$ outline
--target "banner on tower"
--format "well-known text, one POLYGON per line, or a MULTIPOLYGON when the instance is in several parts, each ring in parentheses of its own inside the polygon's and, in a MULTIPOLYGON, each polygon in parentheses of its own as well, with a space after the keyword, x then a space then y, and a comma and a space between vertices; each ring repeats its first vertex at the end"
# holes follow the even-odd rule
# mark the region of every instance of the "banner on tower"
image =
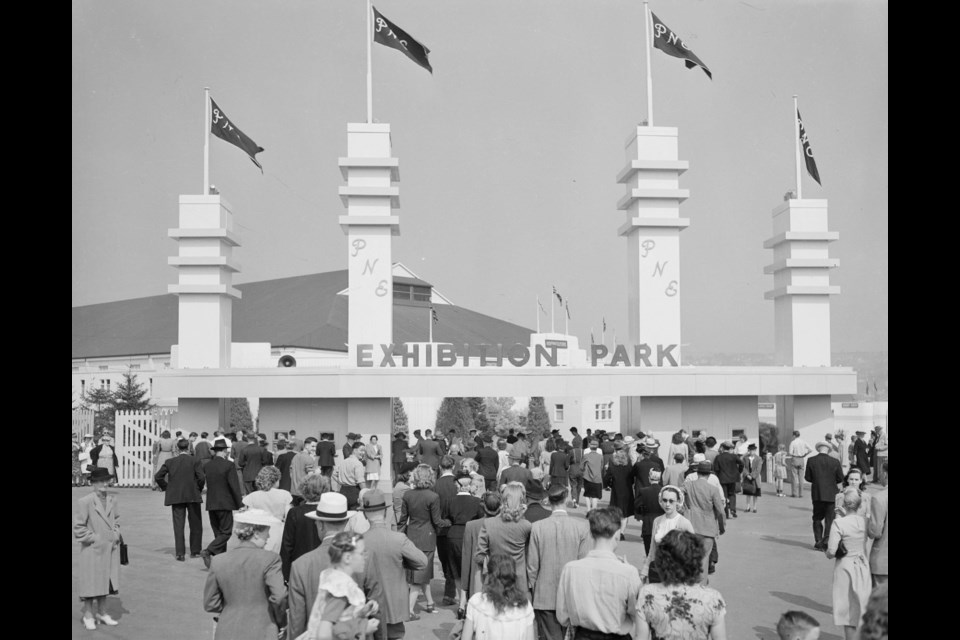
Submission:
POLYGON ((245 151, 253 163, 263 172, 261 164, 256 160, 255 155, 264 150, 230 121, 211 97, 211 133, 245 151))
POLYGON ((798 108, 797 110, 797 118, 799 126, 799 132, 800 142, 802 146, 805 165, 808 172, 815 181, 822 186, 812 150, 798 108))
POLYGON ((691 69, 697 66, 701 67, 712 81, 712 73, 705 65, 674 32, 670 29, 651 11, 650 14, 652 19, 654 39, 653 46, 669 55, 683 59, 687 68, 691 69))
POLYGON ((432 74, 432 67, 428 59, 429 49, 420 43, 406 32, 384 17, 376 8, 372 7, 374 15, 374 41, 389 47, 399 50, 416 63, 427 70, 432 74))

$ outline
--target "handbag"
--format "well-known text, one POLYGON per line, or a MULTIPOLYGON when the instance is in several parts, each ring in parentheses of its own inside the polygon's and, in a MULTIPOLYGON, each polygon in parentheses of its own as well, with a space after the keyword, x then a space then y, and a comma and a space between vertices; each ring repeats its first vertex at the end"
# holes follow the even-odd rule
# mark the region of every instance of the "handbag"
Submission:
POLYGON ((756 483, 754 479, 744 478, 741 484, 742 494, 752 495, 756 490, 756 483))
POLYGON ((847 555, 848 552, 846 548, 842 538, 841 539, 835 553, 835 558, 840 559, 847 555))
POLYGON ((128 548, 121 535, 120 538, 119 550, 120 554, 120 565, 129 565, 128 548))

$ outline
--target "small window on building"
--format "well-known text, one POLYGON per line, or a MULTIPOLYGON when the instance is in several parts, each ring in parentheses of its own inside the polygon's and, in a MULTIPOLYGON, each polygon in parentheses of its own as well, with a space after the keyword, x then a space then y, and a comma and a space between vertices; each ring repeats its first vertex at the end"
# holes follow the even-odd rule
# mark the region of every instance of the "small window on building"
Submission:
POLYGON ((738 439, 741 435, 745 435, 745 430, 743 429, 733 429, 732 431, 732 435, 734 439, 738 439))
POLYGON ((413 300, 418 301, 429 302, 431 298, 431 291, 429 287, 415 286, 412 287, 413 295, 413 300))
POLYGON ((101 389, 105 389, 109 392, 111 389, 111 380, 107 379, 101 379, 100 382, 101 389))
POLYGON ((409 285, 398 284, 394 283, 393 288, 393 299, 407 300, 411 299, 412 287, 409 285))
POLYGON ((555 407, 555 411, 554 422, 564 422, 564 404, 556 404, 555 407))
POLYGON ((72 368, 72 372, 79 372, 80 370, 79 366, 73 366, 72 368))
POLYGON ((595 421, 608 421, 612 419, 612 402, 610 403, 601 403, 595 404, 595 421))
POLYGON ((141 365, 139 364, 131 364, 129 368, 132 370, 139 370, 141 367, 141 365))
POLYGON ((106 371, 110 368, 106 365, 100 365, 99 368, 100 371, 106 371))
POLYGON ((149 396, 152 397, 153 395, 152 386, 153 382, 153 378, 149 378, 149 396))
POLYGON ((85 380, 81 380, 81 396, 85 395, 85 380))

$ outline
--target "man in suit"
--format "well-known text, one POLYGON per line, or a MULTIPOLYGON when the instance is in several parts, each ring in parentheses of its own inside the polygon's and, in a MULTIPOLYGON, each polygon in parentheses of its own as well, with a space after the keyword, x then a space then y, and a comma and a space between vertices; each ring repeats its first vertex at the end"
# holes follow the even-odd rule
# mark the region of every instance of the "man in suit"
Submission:
MULTIPOLYGON (((287 637, 296 638, 306 630, 311 611, 318 592, 320 573, 331 565, 329 549, 335 535, 345 529, 349 521, 357 512, 347 510, 346 497, 334 492, 327 492, 322 495, 313 512, 306 513, 306 517, 315 520, 322 542, 316 549, 299 557, 291 566, 288 587, 288 598, 287 637)), ((366 571, 363 576, 353 575, 354 579, 363 587, 368 598, 377 598, 380 585, 373 580, 372 572, 366 571)))
POLYGON ((549 487, 548 494, 551 516, 534 523, 531 530, 526 563, 528 586, 532 594, 532 602, 539 639, 547 640, 564 638, 565 630, 556 618, 556 599, 561 571, 568 562, 583 558, 593 547, 588 524, 585 520, 570 517, 564 506, 569 493, 565 484, 554 483, 549 487))
POLYGON ((406 460, 405 452, 407 449, 407 437, 406 433, 401 431, 394 435, 394 439, 391 444, 391 464, 393 473, 392 476, 392 484, 396 485, 398 481, 398 477, 400 473, 400 468, 406 460))
POLYGON ((201 432, 199 440, 194 443, 194 454, 200 462, 203 469, 213 456, 211 452, 211 442, 207 440, 208 436, 208 432, 201 432))
POLYGON ((675 453, 673 463, 666 467, 662 474, 662 482, 663 486, 669 485, 673 485, 678 487, 682 487, 684 481, 688 470, 688 466, 684 460, 683 454, 679 453, 675 453))
POLYGON ((502 471, 498 483, 498 487, 502 488, 506 483, 516 481, 524 484, 533 477, 530 470, 520 464, 521 457, 521 453, 515 449, 508 454, 510 466, 502 471))
POLYGON ((532 523, 551 517, 551 511, 545 508, 540 502, 546 498, 546 493, 540 480, 532 478, 525 483, 526 498, 528 505, 522 518, 532 523))
POLYGON ((186 516, 189 522, 190 532, 190 558, 199 557, 202 549, 201 492, 205 483, 205 477, 199 461, 188 453, 189 445, 188 441, 184 439, 177 442, 178 455, 165 461, 156 474, 154 480, 165 492, 165 506, 171 506, 175 541, 176 560, 185 561, 184 521, 186 516))
MULTIPOLYGON (((437 530, 436 544, 437 544, 436 554, 440 559, 445 582, 442 606, 457 604, 457 590, 453 570, 450 563, 449 542, 447 535, 448 529, 437 530)), ((445 454, 439 462, 440 476, 436 482, 433 490, 439 496, 439 505, 441 513, 446 513, 450 502, 457 494, 458 488, 454 473, 454 457, 445 454)))
POLYGON ((871 473, 869 458, 869 448, 865 440, 866 431, 856 431, 856 436, 854 441, 854 445, 852 465, 858 468, 862 471, 864 478, 871 473))
POLYGON ((887 583, 888 573, 887 563, 888 559, 887 525, 888 515, 888 498, 887 481, 888 461, 884 458, 881 469, 883 489, 874 494, 870 502, 870 517, 868 521, 868 531, 869 537, 875 540, 870 553, 869 561, 873 585, 874 588, 883 583, 887 583))
POLYGON ((316 467, 316 461, 313 454, 317 440, 311 436, 304 439, 304 449, 296 454, 291 462, 291 484, 290 491, 293 497, 293 506, 303 503, 303 498, 299 491, 300 484, 308 475, 312 473, 316 467))
POLYGON ((415 546, 406 535, 391 531, 386 522, 387 505, 384 494, 376 488, 364 493, 362 504, 364 515, 370 524, 370 528, 364 535, 368 557, 365 575, 369 573, 371 581, 382 586, 381 597, 377 599, 381 624, 385 636, 378 631, 378 637, 385 637, 389 640, 403 638, 405 634, 404 622, 409 619, 409 588, 406 578, 405 569, 420 570, 426 567, 427 556, 415 546))
POLYGON ((332 477, 332 473, 335 465, 335 459, 337 455, 336 446, 333 440, 333 435, 330 433, 320 433, 320 440, 316 445, 317 464, 319 465, 321 474, 329 478, 332 477))
MULTIPOLYGON (((225 439, 221 438, 216 440, 212 448, 213 456, 203 468, 207 489, 207 499, 206 508, 214 538, 205 550, 200 553, 207 569, 209 569, 212 556, 226 552, 227 544, 232 534, 234 520, 232 512, 242 507, 242 494, 235 465, 227 459, 228 445, 225 439)), ((191 523, 191 537, 194 528, 191 523)), ((181 522, 181 539, 182 537, 182 520, 181 522)))
POLYGON ((304 440, 300 439, 297 435, 297 431, 292 429, 288 431, 289 442, 288 443, 288 448, 296 453, 298 453, 303 450, 304 446, 304 440))
POLYGON ((727 501, 724 513, 728 517, 737 518, 736 507, 736 484, 740 479, 743 468, 743 463, 741 458, 733 453, 734 445, 729 441, 725 441, 721 444, 720 451, 713 463, 713 469, 722 487, 727 501))
POLYGON ((276 446, 277 451, 276 458, 274 463, 280 472, 281 476, 279 484, 279 488, 287 491, 291 491, 291 465, 296 453, 289 448, 289 442, 284 439, 279 439, 276 446))
POLYGON ((652 537, 652 526, 655 518, 665 513, 659 499, 659 493, 662 487, 660 470, 651 469, 649 473, 650 485, 642 488, 635 496, 635 518, 642 521, 642 538, 645 550, 645 554, 649 554, 652 537))
POLYGON ((432 431, 427 429, 425 438, 420 441, 417 448, 417 452, 421 463, 429 465, 437 473, 439 465, 443 452, 441 443, 431 438, 432 431))
POLYGON ((233 440, 231 444, 229 457, 237 467, 238 480, 239 480, 243 494, 246 495, 247 491, 243 483, 242 472, 239 466, 239 459, 241 451, 248 446, 246 439, 246 435, 242 430, 238 430, 230 434, 233 440))
POLYGON ((821 551, 826 549, 834 516, 835 497, 838 492, 838 485, 843 482, 844 478, 840 462, 829 455, 830 445, 824 441, 816 444, 817 455, 810 457, 807 463, 804 479, 811 483, 811 496, 813 504, 813 528, 815 540, 814 548, 821 551))
POLYGON ((686 497, 685 501, 688 508, 687 518, 691 523, 695 533, 701 540, 704 546, 704 552, 702 564, 701 583, 705 587, 709 581, 709 560, 716 538, 724 532, 724 504, 722 499, 714 486, 709 483, 708 479, 713 469, 713 465, 705 460, 699 463, 697 471, 697 479, 686 480, 683 486, 686 497))
POLYGON ((273 455, 266 447, 266 436, 260 433, 258 438, 251 434, 248 445, 240 452, 237 464, 241 471, 246 493, 251 493, 257 490, 255 483, 256 478, 261 468, 273 464, 273 455))
POLYGON ((497 472, 499 465, 499 455, 491 446, 493 437, 489 434, 485 434, 482 438, 483 446, 477 450, 476 460, 479 468, 478 473, 485 479, 486 490, 496 490, 497 472))

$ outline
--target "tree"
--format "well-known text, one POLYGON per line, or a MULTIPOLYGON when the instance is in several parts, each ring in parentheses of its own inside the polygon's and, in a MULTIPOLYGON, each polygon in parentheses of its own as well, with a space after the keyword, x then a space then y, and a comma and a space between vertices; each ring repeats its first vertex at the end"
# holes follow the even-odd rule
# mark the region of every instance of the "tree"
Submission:
POLYGON ((113 406, 113 394, 105 388, 91 385, 82 398, 82 402, 89 408, 95 412, 94 419, 94 436, 97 440, 106 432, 113 434, 115 427, 115 410, 113 406))
POLYGON ((123 379, 118 385, 112 397, 112 404, 115 411, 126 411, 149 412, 155 405, 147 398, 148 390, 145 385, 137 382, 136 375, 129 371, 123 374, 123 379))
POLYGON ((457 398, 445 397, 438 410, 434 429, 435 433, 445 435, 451 428, 456 430, 458 437, 466 438, 470 429, 475 427, 470 407, 465 398, 457 398))
POLYGON ((539 437, 545 437, 549 435, 551 430, 551 424, 549 416, 545 408, 543 397, 530 397, 527 418, 527 426, 533 434, 539 437))
POLYGON ((485 404, 488 418, 499 436, 506 436, 511 428, 517 430, 520 426, 518 414, 513 408, 516 401, 514 397, 489 397, 485 399, 485 404))
POLYGON ((393 416, 392 435, 396 435, 398 433, 408 433, 408 418, 403 404, 401 398, 393 398, 392 400, 393 416))
POLYGON ((230 398, 230 429, 235 432, 239 431, 248 432, 253 430, 253 420, 249 404, 247 398, 230 398))
POLYGON ((478 431, 481 436, 494 433, 494 429, 487 416, 487 412, 484 398, 480 397, 471 397, 466 399, 469 407, 474 426, 478 431))

